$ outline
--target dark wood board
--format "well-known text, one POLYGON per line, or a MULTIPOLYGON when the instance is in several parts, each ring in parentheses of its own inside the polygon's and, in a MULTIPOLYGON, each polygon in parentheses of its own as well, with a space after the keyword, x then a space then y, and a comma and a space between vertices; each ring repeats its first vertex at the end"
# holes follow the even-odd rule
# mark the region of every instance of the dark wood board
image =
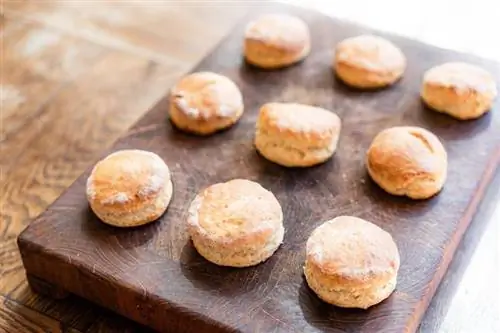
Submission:
POLYGON ((310 11, 277 4, 256 8, 252 15, 265 11, 287 11, 300 16, 310 24, 313 40, 312 54, 301 64, 277 71, 264 71, 246 65, 241 57, 243 21, 195 70, 210 70, 229 76, 241 87, 244 96, 246 111, 240 122, 230 130, 205 138, 184 134, 172 128, 168 120, 166 98, 162 100, 137 123, 107 154, 118 149, 135 148, 153 151, 167 160, 173 174, 174 194, 169 209, 158 222, 134 229, 117 229, 101 223, 89 209, 85 196, 85 184, 90 168, 44 213, 21 234, 18 241, 24 264, 34 289, 60 297, 69 292, 83 297, 154 329, 171 332, 414 332, 434 293, 500 162, 500 101, 495 102, 494 111, 475 121, 461 122, 426 109, 418 97, 423 70, 445 61, 463 60, 481 64, 499 77, 500 66, 489 61, 433 47, 397 36, 377 32, 398 44, 407 55, 409 66, 403 79, 394 87, 374 92, 364 92, 348 89, 335 79, 330 65, 335 44, 344 38, 373 31, 350 23, 334 20, 310 11), (342 214, 355 215, 371 221, 392 233, 400 249, 401 265, 397 289, 389 299, 367 311, 340 309, 321 302, 306 285, 302 272, 306 241, 311 231, 323 221, 342 214), (268 261, 255 267, 240 269, 222 268, 207 262, 196 253, 186 233, 185 224, 187 209, 196 192, 209 185, 234 178, 245 178, 257 181, 275 193, 284 210, 286 233, 283 245, 268 261), (449 174, 445 189, 431 200, 416 201, 390 196, 378 188, 368 177, 364 165, 364 154, 374 136, 382 129, 397 125, 416 125, 430 129, 443 140, 449 155, 449 174), (252 142, 258 107, 267 101, 291 101, 318 105, 334 111, 342 118, 343 128, 338 150, 331 160, 319 166, 306 169, 287 169, 266 161, 255 152, 252 142))

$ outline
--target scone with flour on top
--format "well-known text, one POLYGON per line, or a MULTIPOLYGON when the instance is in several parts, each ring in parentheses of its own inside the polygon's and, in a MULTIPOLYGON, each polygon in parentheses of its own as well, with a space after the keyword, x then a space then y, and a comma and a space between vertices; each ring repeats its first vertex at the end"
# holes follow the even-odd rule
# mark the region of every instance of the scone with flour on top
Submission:
POLYGON ((259 114, 256 126, 255 145, 258 152, 268 160, 286 167, 307 167, 322 163, 329 159, 336 150, 341 128, 341 120, 336 114, 323 108, 294 103, 267 103, 260 108, 259 114))
POLYGON ((229 181, 212 185, 204 189, 198 194, 190 205, 187 224, 189 234, 195 247, 200 255, 209 261, 221 266, 244 267, 256 265, 271 257, 281 244, 284 236, 283 215, 280 203, 272 193, 253 181, 242 179, 234 179, 229 181))
POLYGON ((455 118, 462 120, 476 119, 490 110, 497 95, 497 87, 494 77, 486 70, 476 65, 460 62, 449 62, 434 67, 428 70, 424 74, 421 92, 421 96, 424 102, 433 110, 447 114, 455 118))
POLYGON ((306 248, 306 260, 304 268, 305 277, 310 288, 325 302, 341 307, 366 309, 381 302, 390 296, 396 287, 398 273, 400 265, 400 258, 397 246, 390 234, 371 222, 352 216, 340 216, 323 223, 314 230, 307 241, 306 248))
POLYGON ((400 48, 390 41, 382 37, 371 35, 361 35, 353 37, 347 38, 336 45, 333 65, 336 75, 346 84, 353 87, 363 89, 372 89, 385 87, 393 84, 401 78, 406 68, 406 58, 400 48))
POLYGON ((169 112, 172 123, 179 129, 193 134, 202 135, 209 135, 219 131, 230 127, 240 119, 244 110, 243 98, 239 89, 233 81, 227 77, 213 72, 196 72, 181 78, 171 90, 170 95, 170 105, 169 112))
POLYGON ((247 62, 255 66, 267 69, 274 69, 289 66, 302 60, 309 54, 311 47, 311 39, 309 29, 307 25, 304 21, 297 17, 287 14, 273 13, 275 14, 264 14, 247 24, 245 31, 244 42, 244 56, 247 62))
POLYGON ((91 209, 104 223, 119 227, 134 227, 149 223, 159 218, 166 210, 171 200, 173 188, 170 171, 164 160, 155 153, 142 150, 128 149, 114 152, 98 162, 93 168, 87 181, 86 192, 91 209))

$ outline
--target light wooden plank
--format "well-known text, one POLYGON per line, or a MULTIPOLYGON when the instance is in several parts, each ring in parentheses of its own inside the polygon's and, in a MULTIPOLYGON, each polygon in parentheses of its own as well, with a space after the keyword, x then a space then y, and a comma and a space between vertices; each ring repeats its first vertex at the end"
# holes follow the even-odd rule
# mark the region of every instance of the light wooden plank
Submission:
MULTIPOLYGON (((68 331, 63 328, 59 322, 47 316, 41 314, 0 295, 0 332, 11 333, 63 333, 68 331)), ((79 333, 75 330, 72 330, 73 333, 79 333)))
POLYGON ((248 11, 249 4, 238 1, 222 3, 202 2, 188 3, 181 1, 95 1, 88 2, 80 1, 53 1, 48 1, 16 3, 6 4, 6 13, 18 14, 78 36, 99 44, 114 48, 163 63, 176 62, 180 64, 195 63, 203 57, 216 40, 225 35, 229 27, 236 22, 248 11))
POLYGON ((7 295, 18 287, 25 278, 24 270, 22 265, 21 260, 15 239, 14 237, 7 238, 3 235, 0 235, 0 295, 7 295))
POLYGON ((16 162, 18 156, 24 152, 27 144, 25 126, 29 134, 35 134, 44 126, 40 121, 48 110, 47 106, 63 87, 90 68, 105 52, 103 48, 81 39, 66 35, 55 29, 35 23, 13 18, 6 17, 2 39, 0 97, 2 108, 0 114, 0 155, 9 157, 0 160, 0 168, 3 176, 0 182, 6 177, 10 169, 16 162))
MULTIPOLYGON (((37 121, 23 127, 22 139, 19 143, 25 148, 15 167, 4 181, 0 191, 0 208, 5 219, 10 221, 6 231, 7 236, 16 235, 23 229, 28 221, 40 213, 94 160, 95 156, 108 146, 157 100, 166 92, 172 81, 180 74, 178 69, 169 67, 118 52, 110 52, 74 82, 67 84, 45 107, 45 111, 39 115, 37 121)), ((9 149, 16 149, 11 144, 9 149)))
POLYGON ((121 318, 75 298, 56 302, 33 293, 28 287, 15 240, 31 219, 40 213, 108 146, 165 93, 173 82, 203 57, 213 46, 246 11, 245 7, 231 8, 226 5, 185 6, 179 2, 166 2, 153 6, 144 5, 146 2, 116 1, 29 1, 2 1, 3 11, 0 17, 0 36, 2 40, 1 79, 0 85, 3 107, 0 117, 0 155, 9 157, 0 161, 0 263, 2 306, 0 306, 0 332, 142 332, 142 328, 138 328, 121 318))

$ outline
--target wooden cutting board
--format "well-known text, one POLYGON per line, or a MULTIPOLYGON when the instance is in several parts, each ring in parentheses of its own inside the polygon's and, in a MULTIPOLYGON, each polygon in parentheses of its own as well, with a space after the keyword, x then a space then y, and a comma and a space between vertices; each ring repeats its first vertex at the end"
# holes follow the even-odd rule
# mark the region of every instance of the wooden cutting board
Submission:
POLYGON ((409 66, 403 79, 392 88, 373 92, 349 90, 335 79, 330 66, 334 45, 344 38, 374 31, 296 8, 277 5, 255 9, 254 15, 263 11, 286 11, 301 16, 310 26, 313 39, 312 54, 302 63, 284 70, 264 71, 245 65, 241 56, 243 21, 195 70, 213 70, 234 79, 243 92, 246 110, 242 119, 234 128, 213 136, 202 138, 181 133, 172 128, 168 120, 166 99, 162 100, 137 123, 111 150, 135 148, 153 151, 165 159, 173 173, 174 195, 167 213, 157 222, 140 228, 123 230, 100 223, 89 208, 85 196, 85 183, 90 169, 81 176, 53 205, 19 236, 19 245, 29 280, 34 289, 58 297, 74 293, 157 330, 171 332, 409 332, 415 331, 500 161, 500 100, 496 103, 492 112, 475 121, 460 122, 426 109, 418 97, 423 70, 445 61, 463 60, 481 64, 498 77, 500 66, 484 60, 436 48, 396 36, 380 33, 400 46, 407 56, 409 66), (391 233, 400 247, 401 265, 397 289, 389 299, 367 311, 340 309, 321 302, 306 285, 302 272, 306 241, 312 230, 323 221, 344 214, 354 215, 370 220, 391 233), (256 181, 275 193, 284 210, 286 231, 284 243, 271 259, 253 268, 235 269, 219 267, 206 261, 196 253, 186 233, 185 223, 188 205, 198 191, 211 184, 234 178, 245 178, 256 181), (430 129, 443 140, 449 155, 449 174, 445 189, 437 196, 427 201, 412 201, 387 195, 368 178, 364 165, 364 154, 374 136, 382 129, 396 125, 416 125, 430 129), (343 128, 338 150, 333 159, 323 165, 306 169, 287 169, 262 159, 253 149, 254 126, 259 106, 268 101, 283 101, 313 104, 335 111, 343 120, 343 128))

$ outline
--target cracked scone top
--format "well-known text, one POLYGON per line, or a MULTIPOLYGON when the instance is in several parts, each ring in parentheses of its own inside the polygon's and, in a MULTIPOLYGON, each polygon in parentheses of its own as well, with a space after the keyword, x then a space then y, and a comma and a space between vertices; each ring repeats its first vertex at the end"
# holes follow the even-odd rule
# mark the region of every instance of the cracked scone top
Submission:
POLYGON ((267 103, 261 107, 256 125, 255 144, 256 148, 264 157, 278 164, 290 167, 302 167, 311 166, 325 161, 332 156, 336 149, 341 129, 341 120, 336 114, 323 108, 294 103, 267 103))
POLYGON ((438 193, 444 185, 447 174, 447 154, 445 148, 437 137, 429 131, 420 127, 402 126, 383 130, 373 140, 367 152, 366 159, 367 169, 372 179, 382 188, 393 195, 406 196, 415 199, 426 199, 438 193))
POLYGON ((197 72, 188 75, 180 79, 170 92, 170 116, 173 123, 180 129, 189 132, 202 135, 207 135, 229 127, 239 120, 244 110, 242 94, 237 86, 232 80, 225 76, 211 72, 197 72))
POLYGON ((115 226, 126 227, 138 226, 155 220, 164 213, 169 203, 172 193, 172 183, 169 168, 159 156, 152 152, 132 149, 128 150, 122 150, 112 153, 96 163, 87 181, 86 194, 90 205, 95 214, 104 222, 115 226))
POLYGON ((283 240, 284 230, 282 222, 283 218, 281 207, 275 196, 270 192, 257 183, 242 179, 235 179, 227 182, 211 185, 199 193, 189 207, 188 230, 194 245, 200 254, 208 260, 219 265, 239 267, 250 266, 260 263, 270 257, 276 250, 283 240))
POLYGON ((304 271, 308 284, 319 297, 329 303, 343 307, 367 308, 382 301, 390 295, 396 286, 400 260, 398 249, 391 235, 373 223, 351 216, 339 216, 320 225, 311 234, 306 245, 306 260, 304 271))

